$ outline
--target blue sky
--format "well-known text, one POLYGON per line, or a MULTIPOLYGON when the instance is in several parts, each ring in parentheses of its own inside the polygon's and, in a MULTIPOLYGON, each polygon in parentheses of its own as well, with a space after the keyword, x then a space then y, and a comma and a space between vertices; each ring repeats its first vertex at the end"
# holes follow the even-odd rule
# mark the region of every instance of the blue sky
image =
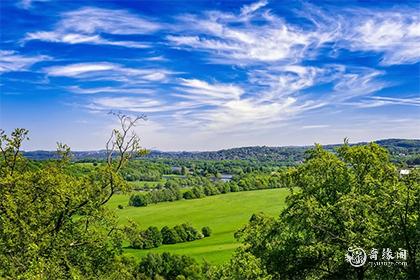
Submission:
POLYGON ((67 143, 75 150, 103 149, 105 140, 116 123, 107 113, 111 110, 148 115, 148 120, 136 127, 144 146, 150 149, 173 150, 213 150, 231 147, 257 145, 300 145, 318 143, 338 143, 348 136, 351 142, 368 141, 384 138, 420 138, 420 2, 414 1, 223 1, 23 1, 1 1, 0 114, 0 127, 10 132, 15 127, 29 128, 31 140, 24 149, 54 149, 57 141, 67 143))

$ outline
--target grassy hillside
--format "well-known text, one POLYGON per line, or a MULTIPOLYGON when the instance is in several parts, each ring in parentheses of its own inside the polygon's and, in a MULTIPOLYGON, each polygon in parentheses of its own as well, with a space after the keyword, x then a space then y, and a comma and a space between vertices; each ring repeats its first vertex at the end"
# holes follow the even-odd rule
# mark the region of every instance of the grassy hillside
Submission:
POLYGON ((201 260, 205 259, 212 263, 221 263, 229 259, 230 256, 238 244, 233 235, 235 231, 245 224, 253 213, 262 212, 272 215, 277 215, 284 206, 284 200, 289 191, 286 189, 270 189, 268 190, 263 190, 233 193, 208 197, 200 199, 160 203, 155 205, 150 205, 146 207, 127 207, 123 209, 117 209, 118 204, 127 205, 129 197, 128 195, 117 195, 110 201, 109 206, 117 211, 120 218, 120 223, 125 224, 130 219, 136 221, 143 228, 153 225, 160 228, 166 225, 171 226, 188 222, 192 223, 194 227, 199 228, 206 226, 210 226, 213 231, 212 236, 199 240, 191 242, 168 245, 164 245, 158 248, 147 250, 126 249, 126 253, 138 257, 144 256, 148 251, 159 252, 168 251, 172 253, 185 254, 201 260))

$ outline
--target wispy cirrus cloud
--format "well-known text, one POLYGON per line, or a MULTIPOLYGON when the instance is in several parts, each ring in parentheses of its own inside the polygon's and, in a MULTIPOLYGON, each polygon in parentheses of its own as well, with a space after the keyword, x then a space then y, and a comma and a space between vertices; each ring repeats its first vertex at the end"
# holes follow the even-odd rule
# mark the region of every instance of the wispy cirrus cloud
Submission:
POLYGON ((420 61, 420 14, 411 10, 404 10, 372 13, 372 11, 361 10, 357 10, 353 18, 358 23, 347 29, 344 35, 344 46, 352 50, 367 51, 371 51, 383 53, 383 57, 381 61, 382 65, 405 64, 410 64, 420 61))
POLYGON ((47 75, 52 77, 57 76, 75 78, 87 80, 103 80, 133 83, 155 82, 164 81, 171 72, 163 69, 154 68, 149 69, 145 68, 143 69, 126 67, 120 64, 105 62, 87 62, 83 63, 76 63, 67 65, 53 66, 44 68, 43 70, 47 75))
POLYGON ((249 5, 244 5, 241 9, 240 11, 242 16, 245 16, 251 14, 257 10, 267 5, 268 3, 268 1, 266 0, 263 0, 256 2, 249 5))
POLYGON ((112 96, 114 97, 100 97, 92 99, 90 103, 85 107, 91 110, 101 111, 118 110, 137 113, 166 113, 174 111, 183 110, 189 108, 193 108, 197 106, 197 104, 193 102, 178 102, 174 103, 163 100, 158 100, 154 98, 138 97, 128 97, 126 96, 118 97, 112 96))
POLYGON ((39 62, 50 60, 53 59, 49 56, 43 55, 37 55, 33 56, 25 55, 18 54, 17 52, 9 50, 0 50, 0 73, 20 71, 27 71, 33 65, 39 62))
POLYGON ((212 56, 209 60, 221 63, 245 65, 259 63, 280 63, 285 65, 299 63, 315 49, 332 40, 337 32, 337 24, 329 25, 321 25, 311 29, 304 29, 300 26, 288 23, 285 19, 274 14, 268 9, 264 9, 268 2, 262 1, 243 6, 238 14, 215 11, 206 12, 201 15, 186 15, 179 17, 179 28, 184 30, 183 35, 170 35, 166 38, 174 47, 187 48, 209 52, 212 56))
POLYGON ((53 30, 49 31, 28 32, 22 42, 37 40, 51 42, 57 42, 71 44, 84 44, 107 45, 112 45, 133 48, 141 48, 150 47, 146 43, 134 41, 123 41, 109 38, 105 38, 102 34, 115 35, 130 35, 147 34, 152 33, 162 28, 161 24, 152 21, 141 17, 124 10, 112 10, 93 7, 86 7, 78 10, 64 13, 61 16, 61 20, 57 22, 53 30))
POLYGON ((371 98, 361 100, 349 105, 353 105, 359 108, 371 108, 384 106, 391 105, 398 105, 413 106, 420 107, 420 97, 408 98, 395 98, 391 97, 375 96, 369 97, 371 98))
MULTIPOLYGON (((140 2, 134 6, 122 2, 97 5, 104 7, 124 7, 116 10, 94 7, 86 7, 76 4, 67 7, 79 6, 76 10, 61 13, 53 26, 24 34, 21 42, 38 41, 66 44, 50 46, 43 51, 59 55, 64 50, 65 55, 41 68, 50 86, 73 93, 65 96, 71 104, 92 112, 103 113, 112 109, 135 113, 147 113, 164 134, 156 133, 156 140, 182 134, 181 143, 185 135, 212 144, 215 138, 237 144, 235 136, 247 143, 249 134, 259 135, 261 140, 268 135, 283 135, 286 140, 290 132, 279 133, 279 127, 299 131, 301 138, 326 128, 332 130, 341 127, 340 137, 344 136, 352 125, 342 126, 355 115, 360 114, 360 134, 366 134, 364 121, 374 109, 367 109, 381 106, 402 105, 419 107, 418 94, 412 90, 418 88, 413 79, 419 60, 419 17, 415 10, 407 6, 388 6, 330 4, 286 3, 280 7, 273 1, 262 0, 244 5, 238 2, 218 5, 219 10, 211 10, 215 5, 202 4, 197 10, 193 0, 185 10, 189 13, 175 14, 162 8, 162 17, 154 19, 143 16, 140 2), (137 49, 125 53, 125 49, 107 48, 117 46, 137 49), (399 92, 405 85, 412 95, 399 92), (78 50, 87 52, 78 57, 78 50), (404 64, 404 67, 389 67, 404 64)), ((1 66, 0 71, 28 70, 41 57, 12 53, 16 56, 14 66, 1 66)), ((36 44, 19 45, 22 50, 29 49, 36 44)), ((380 108, 372 118, 385 113, 380 108)), ((390 114, 382 119, 394 119, 390 114)))
POLYGON ((369 51, 382 54, 382 64, 386 65, 399 64, 410 64, 420 61, 420 15, 412 9, 398 9, 391 11, 375 11, 363 9, 345 9, 336 13, 318 8, 309 4, 303 5, 303 10, 295 11, 297 15, 312 23, 310 27, 303 28, 299 25, 290 23, 273 13, 266 6, 268 1, 261 1, 253 4, 244 6, 238 14, 215 11, 206 12, 201 15, 185 15, 179 18, 178 26, 186 31, 181 35, 168 35, 167 39, 173 47, 200 50, 211 54, 210 60, 219 63, 236 64, 243 65, 262 62, 271 63, 294 64, 299 63, 309 57, 316 56, 325 43, 332 43, 336 49, 347 49, 353 51, 369 51))
POLYGON ((22 0, 17 3, 18 8, 19 7, 25 9, 30 9, 32 6, 34 2, 47 2, 51 0, 22 0))
POLYGON ((85 95, 102 94, 116 94, 121 95, 134 94, 151 95, 157 92, 153 89, 152 89, 145 87, 125 87, 127 86, 102 87, 84 88, 77 86, 69 86, 71 87, 67 87, 67 90, 73 93, 85 95))

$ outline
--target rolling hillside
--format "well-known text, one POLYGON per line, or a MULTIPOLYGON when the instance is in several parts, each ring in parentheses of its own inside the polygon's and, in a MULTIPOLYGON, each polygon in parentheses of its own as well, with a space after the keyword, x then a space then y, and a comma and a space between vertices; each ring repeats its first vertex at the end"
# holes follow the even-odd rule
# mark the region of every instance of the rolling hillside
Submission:
MULTIPOLYGON (((305 151, 314 146, 293 146, 279 147, 257 146, 251 147, 244 147, 220 150, 218 151, 192 152, 165 152, 152 150, 146 157, 153 159, 159 158, 166 159, 220 160, 248 160, 266 162, 275 161, 279 161, 292 164, 296 164, 304 159, 305 151)), ((395 162, 401 162, 411 164, 420 164, 420 140, 416 139, 387 139, 375 141, 380 145, 388 149, 392 157, 395 162)), ((96 160, 105 158, 105 150, 98 151, 77 151, 73 152, 74 160, 96 160)), ((40 160, 55 158, 55 152, 49 151, 30 151, 23 154, 30 159, 40 160)), ((339 143, 334 145, 328 145, 324 146, 326 149, 331 150, 340 145, 339 143)), ((351 145, 359 145, 367 143, 357 143, 351 145)))

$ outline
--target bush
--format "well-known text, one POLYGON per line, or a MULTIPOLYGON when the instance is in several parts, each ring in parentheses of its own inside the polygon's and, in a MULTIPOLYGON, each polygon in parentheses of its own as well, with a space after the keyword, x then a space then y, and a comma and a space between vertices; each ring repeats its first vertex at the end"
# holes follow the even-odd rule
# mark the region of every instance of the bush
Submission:
MULTIPOLYGON (((150 253, 143 257, 139 264, 137 271, 143 275, 150 277, 146 279, 203 279, 201 273, 201 268, 197 261, 189 256, 177 255, 173 255, 169 253, 165 252, 160 255, 158 254, 150 253)), ((135 278, 138 279, 143 279, 145 278, 135 278)))
POLYGON ((162 235, 158 228, 153 226, 150 226, 147 230, 142 232, 141 235, 144 241, 143 248, 143 249, 147 249, 159 247, 161 244, 162 246, 162 235))
POLYGON ((118 205, 118 209, 124 209, 124 206, 120 204, 118 205))
POLYGON ((195 197, 194 193, 190 190, 186 190, 188 191, 184 192, 183 197, 185 199, 194 199, 195 197))
POLYGON ((143 206, 147 206, 149 203, 149 198, 147 195, 143 194, 135 194, 130 197, 129 204, 131 206, 138 207, 143 206))
POLYGON ((238 185, 236 184, 231 184, 230 189, 231 192, 239 192, 240 190, 238 185))
POLYGON ((163 238, 163 244, 172 244, 179 243, 180 241, 180 239, 177 233, 174 229, 171 229, 167 226, 166 226, 161 229, 162 240, 163 238))
POLYGON ((201 231, 204 237, 208 237, 211 236, 212 232, 211 228, 207 226, 206 226, 202 228, 201 231))

